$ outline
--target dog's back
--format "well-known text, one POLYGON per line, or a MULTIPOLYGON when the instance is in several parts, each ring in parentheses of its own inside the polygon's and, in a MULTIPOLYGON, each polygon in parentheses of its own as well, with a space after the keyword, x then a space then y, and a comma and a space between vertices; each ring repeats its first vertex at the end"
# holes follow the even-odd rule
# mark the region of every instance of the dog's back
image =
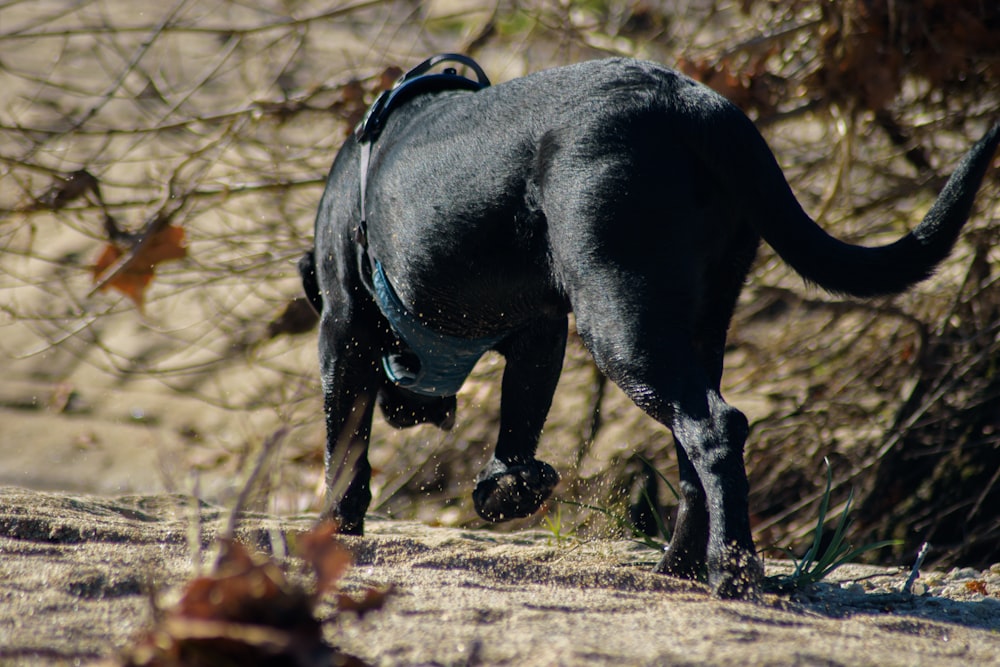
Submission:
POLYGON ((686 114, 732 113, 729 102, 678 73, 649 63, 618 59, 592 62, 542 72, 477 92, 445 93, 416 99, 393 114, 372 154, 367 210, 373 222, 369 233, 370 251, 384 266, 403 302, 447 332, 482 335, 517 326, 543 309, 568 309, 563 261, 577 261, 561 254, 560 239, 585 234, 595 251, 618 246, 658 264, 670 256, 668 248, 688 245, 695 236, 716 242, 740 205, 716 191, 726 185, 707 182, 712 178, 679 135, 674 119, 686 114), (462 322, 449 322, 449 312, 462 311, 462 322), (580 209, 601 215, 579 216, 580 209))

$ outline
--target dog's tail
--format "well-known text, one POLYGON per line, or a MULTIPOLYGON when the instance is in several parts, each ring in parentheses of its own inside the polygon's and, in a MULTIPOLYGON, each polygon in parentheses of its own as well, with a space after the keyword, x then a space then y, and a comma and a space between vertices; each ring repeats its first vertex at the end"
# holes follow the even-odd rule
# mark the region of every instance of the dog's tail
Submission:
MULTIPOLYGON (((939 263, 949 255, 963 226, 969 217, 976 194, 1000 141, 1000 123, 997 123, 973 146, 958 166, 922 222, 899 240, 884 246, 868 247, 849 244, 832 237, 804 212, 791 190, 772 153, 756 129, 729 135, 727 145, 717 147, 727 159, 725 169, 728 177, 741 180, 733 185, 740 189, 750 211, 757 211, 751 222, 761 236, 793 268, 806 279, 834 293, 863 297, 897 294, 932 275, 939 263)), ((740 113, 747 125, 753 124, 740 113)))

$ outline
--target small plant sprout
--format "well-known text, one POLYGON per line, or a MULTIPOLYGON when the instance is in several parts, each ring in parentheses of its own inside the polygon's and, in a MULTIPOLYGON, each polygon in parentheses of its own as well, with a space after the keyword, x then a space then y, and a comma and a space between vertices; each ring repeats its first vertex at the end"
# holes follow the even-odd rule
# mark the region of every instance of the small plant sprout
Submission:
POLYGON ((631 537, 631 539, 655 551, 662 552, 669 540, 666 524, 658 516, 657 521, 659 535, 651 536, 636 528, 625 513, 616 512, 608 508, 574 501, 562 500, 567 504, 601 513, 611 520, 613 524, 631 537))
POLYGON ((566 542, 570 539, 570 535, 566 531, 566 527, 563 523, 561 504, 556 504, 556 508, 554 513, 550 512, 544 518, 544 525, 552 535, 555 542, 556 546, 560 548, 564 547, 566 542))

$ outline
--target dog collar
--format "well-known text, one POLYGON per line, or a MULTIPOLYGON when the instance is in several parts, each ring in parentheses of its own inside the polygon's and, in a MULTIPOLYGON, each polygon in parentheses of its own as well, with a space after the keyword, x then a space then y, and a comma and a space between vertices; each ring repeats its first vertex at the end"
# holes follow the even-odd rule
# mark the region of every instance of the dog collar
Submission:
POLYGON ((360 123, 356 126, 354 135, 360 146, 360 220, 355 232, 355 240, 362 246, 367 246, 367 217, 366 196, 369 167, 372 146, 381 133, 391 111, 419 94, 447 90, 463 90, 476 91, 490 86, 491 82, 481 67, 468 56, 452 53, 446 53, 432 56, 401 76, 390 89, 382 92, 368 109, 360 123), (457 74, 457 69, 450 67, 445 69, 442 73, 428 74, 429 69, 446 62, 454 62, 468 67, 476 73, 476 81, 457 74))
POLYGON ((453 396, 458 392, 482 355, 501 341, 504 335, 472 339, 461 338, 434 332, 403 304, 389 282, 381 263, 376 261, 373 273, 373 285, 376 302, 396 334, 404 344, 404 349, 383 355, 382 364, 388 378, 397 385, 412 392, 428 396, 453 396))
POLYGON ((462 89, 474 91, 490 86, 491 82, 483 70, 473 59, 460 54, 446 53, 432 56, 401 76, 390 89, 383 91, 369 108, 355 130, 355 139, 360 142, 374 142, 382 130, 389 113, 396 107, 420 93, 452 89, 462 89), (426 74, 430 69, 444 62, 455 62, 468 67, 476 73, 477 81, 458 75, 455 68, 447 68, 440 74, 426 74))
MULTIPOLYGON (((475 365, 485 352, 495 346, 504 336, 470 339, 441 334, 432 330, 405 307, 391 286, 380 263, 369 255, 368 259, 373 266, 372 285, 377 305, 402 343, 403 349, 383 354, 382 364, 387 377, 395 384, 412 392, 429 396, 451 396, 457 394, 475 365)), ((420 94, 448 90, 462 90, 477 91, 492 84, 480 66, 470 58, 461 54, 445 53, 428 58, 398 79, 392 87, 378 96, 356 128, 354 136, 360 147, 360 220, 355 232, 355 241, 368 252, 366 195, 372 146, 381 134, 390 113, 405 102, 420 94), (476 75, 476 81, 459 75, 455 68, 448 67, 441 73, 427 74, 434 67, 445 62, 454 62, 470 68, 476 75)))

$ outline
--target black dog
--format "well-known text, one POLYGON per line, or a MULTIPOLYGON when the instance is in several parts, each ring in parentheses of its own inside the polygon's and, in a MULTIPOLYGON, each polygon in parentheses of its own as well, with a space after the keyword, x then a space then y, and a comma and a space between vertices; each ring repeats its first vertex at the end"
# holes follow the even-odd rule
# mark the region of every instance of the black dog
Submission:
POLYGON ((427 421, 448 429, 454 421, 455 394, 477 358, 488 348, 504 355, 500 430, 494 456, 478 479, 473 498, 479 515, 493 522, 527 515, 537 510, 559 480, 555 471, 534 454, 560 373, 571 310, 579 333, 601 369, 645 412, 671 429, 677 443, 682 495, 674 537, 656 570, 691 577, 707 566, 712 589, 721 596, 751 596, 761 575, 748 521, 748 484, 742 456, 749 423, 720 396, 724 345, 733 308, 762 236, 805 279, 832 292, 863 297, 898 293, 927 277, 950 252, 1000 138, 999 124, 971 149, 920 226, 896 242, 876 249, 849 245, 830 237, 802 211, 768 147, 750 120, 732 104, 703 85, 655 64, 623 59, 596 61, 544 71, 492 87, 475 64, 457 55, 428 60, 377 101, 355 139, 345 142, 333 165, 317 215, 315 249, 300 262, 306 293, 321 315, 319 347, 327 426, 328 515, 337 518, 344 533, 361 533, 370 495, 366 454, 375 403, 397 428, 427 421), (437 61, 452 59, 473 67, 477 82, 451 71, 425 74, 437 61))

